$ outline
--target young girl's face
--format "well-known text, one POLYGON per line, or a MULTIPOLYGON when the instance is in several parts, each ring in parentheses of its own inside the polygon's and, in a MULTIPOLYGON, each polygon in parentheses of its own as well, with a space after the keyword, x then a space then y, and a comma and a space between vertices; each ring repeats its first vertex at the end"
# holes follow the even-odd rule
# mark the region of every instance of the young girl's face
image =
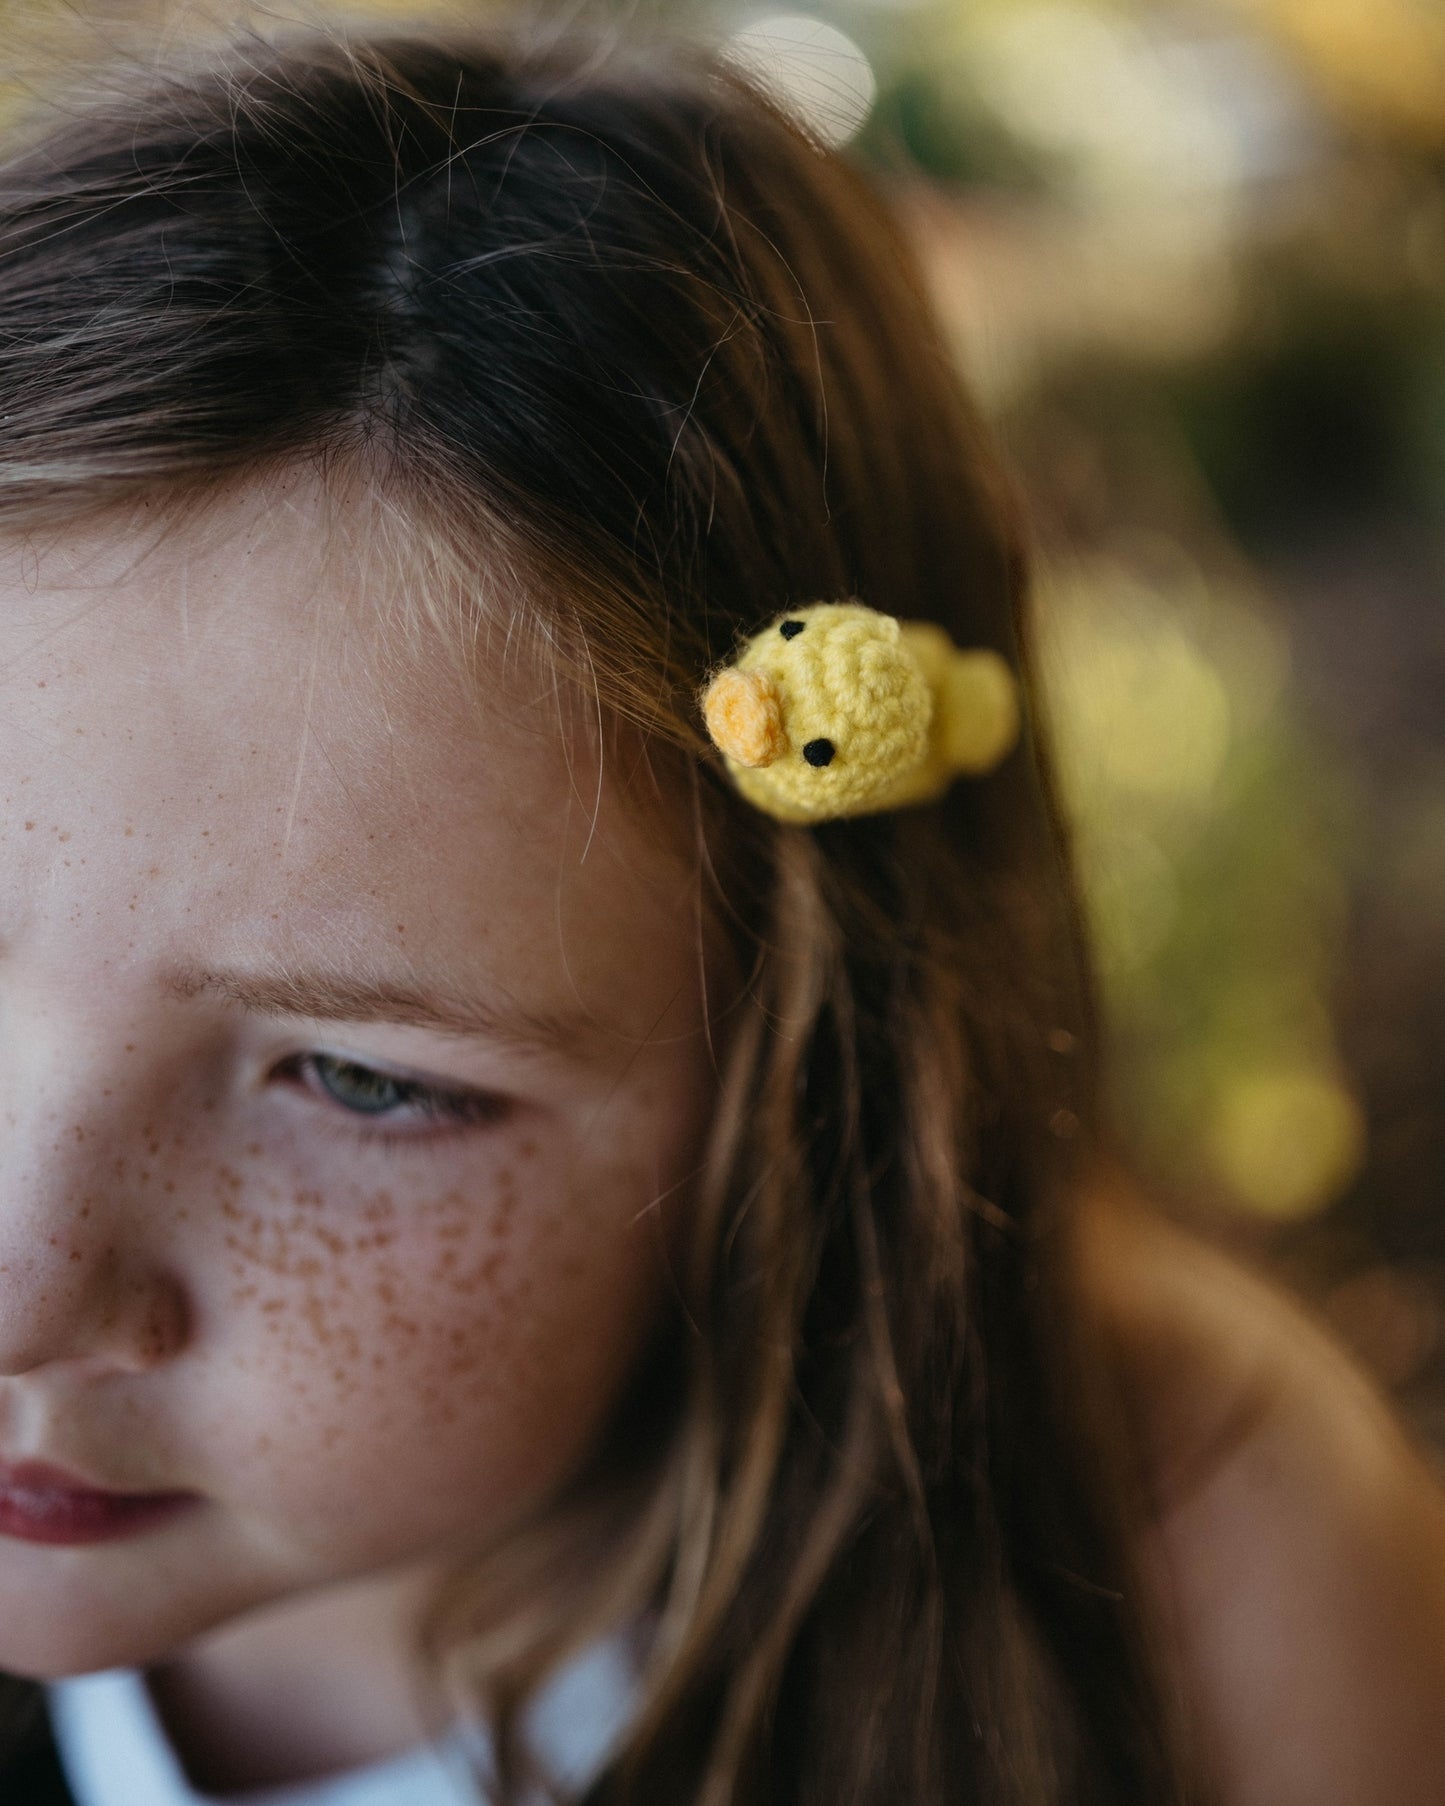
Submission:
POLYGON ((333 551, 318 498, 299 484, 290 493, 230 498, 217 524, 180 529, 148 553, 98 531, 0 554, 0 1666, 38 1675, 155 1658, 243 1609, 365 1575, 421 1573, 489 1539, 542 1501, 579 1465, 655 1325, 666 1286, 664 1232, 694 1167, 712 1090, 691 867, 593 754, 563 737, 552 680, 501 649, 469 686, 437 643, 382 634, 364 558, 333 551))

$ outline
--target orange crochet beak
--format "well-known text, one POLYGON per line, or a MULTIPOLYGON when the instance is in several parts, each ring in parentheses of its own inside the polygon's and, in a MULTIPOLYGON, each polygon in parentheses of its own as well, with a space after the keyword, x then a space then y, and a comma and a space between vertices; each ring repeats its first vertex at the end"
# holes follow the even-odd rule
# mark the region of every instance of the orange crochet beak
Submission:
POLYGON ((774 763, 789 750, 789 742, 781 720, 781 697, 775 682, 762 671, 731 668, 720 673, 711 681, 703 697, 703 712, 710 735, 722 751, 737 764, 754 770, 774 763))

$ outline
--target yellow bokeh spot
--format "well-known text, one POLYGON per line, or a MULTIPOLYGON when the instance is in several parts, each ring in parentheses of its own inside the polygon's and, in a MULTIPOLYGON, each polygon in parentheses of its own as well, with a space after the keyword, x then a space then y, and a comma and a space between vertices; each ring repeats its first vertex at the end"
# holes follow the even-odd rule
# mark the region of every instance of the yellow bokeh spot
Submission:
POLYGON ((1110 790, 1135 796, 1197 801, 1208 797, 1230 744, 1230 714, 1227 693, 1214 667, 1181 630, 1158 626, 1150 635, 1120 632, 1077 647, 1069 688, 1077 739, 1087 748, 1098 776, 1110 790))
POLYGON ((1279 1069, 1243 1074, 1227 1083, 1212 1126, 1211 1151, 1218 1171, 1245 1208, 1274 1219, 1306 1216, 1330 1203, 1358 1171, 1364 1152, 1364 1123, 1357 1103, 1337 1077, 1325 1071, 1279 1069))
POLYGON ((1438 0, 1234 0, 1250 17, 1251 24, 1262 24, 1279 35, 1344 110, 1377 119, 1427 144, 1438 145, 1445 137, 1445 19, 1438 0))

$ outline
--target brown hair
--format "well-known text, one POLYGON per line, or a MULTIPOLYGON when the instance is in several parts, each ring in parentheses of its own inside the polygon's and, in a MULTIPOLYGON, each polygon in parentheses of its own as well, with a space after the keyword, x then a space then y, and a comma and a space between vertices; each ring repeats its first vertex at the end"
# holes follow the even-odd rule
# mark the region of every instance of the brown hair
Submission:
POLYGON ((468 1625, 464 1603, 436 1624, 437 1652, 487 1688, 510 1775, 516 1707, 569 1642, 624 1610, 654 1625, 640 1712, 590 1801, 765 1806, 1169 1801, 1176 1789, 1128 1555, 1127 1515, 1076 1320, 1061 1232, 1098 1123, 1090 976, 1030 669, 1019 530, 893 222, 864 179, 703 50, 679 43, 516 30, 479 39, 256 40, 70 114, 0 170, 0 523, 21 530, 155 497, 181 498, 295 459, 364 481, 411 530, 463 625, 477 625, 461 573, 505 570, 536 640, 617 715, 689 754, 698 824, 721 882, 715 905, 751 976, 730 1031, 678 1322, 621 1407, 627 1420, 532 1545, 572 1517, 572 1599, 549 1612, 522 1544, 502 1552, 519 1607, 506 1624, 468 1625), (776 611, 849 594, 1006 654, 1030 697, 1026 744, 996 773, 923 808, 804 830, 757 817, 731 794, 701 735, 695 700, 702 676, 776 611))

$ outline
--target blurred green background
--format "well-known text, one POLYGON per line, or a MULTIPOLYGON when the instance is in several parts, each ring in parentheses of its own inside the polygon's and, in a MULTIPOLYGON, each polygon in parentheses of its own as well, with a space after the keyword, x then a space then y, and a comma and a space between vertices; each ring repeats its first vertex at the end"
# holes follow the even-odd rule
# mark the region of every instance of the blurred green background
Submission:
MULTIPOLYGON (((1111 1011, 1117 1102, 1141 1177, 1169 1206, 1265 1256, 1311 1294, 1440 1446, 1445 1443, 1445 880, 1445 4, 1431 0, 836 0, 786 9, 635 1, 560 10, 682 22, 723 40, 878 174, 912 228, 958 357, 996 426, 1033 514, 1043 643, 1111 1011)), ((0 3, 6 41, 39 47, 56 28, 88 54, 160 19, 155 7, 0 3)), ((464 18, 505 6, 381 4, 342 13, 464 18)), ((169 7, 166 35, 216 24, 216 12, 169 7)), ((336 14, 319 6, 254 14, 263 26, 336 14)), ((17 50, 10 80, 31 79, 17 50)))

